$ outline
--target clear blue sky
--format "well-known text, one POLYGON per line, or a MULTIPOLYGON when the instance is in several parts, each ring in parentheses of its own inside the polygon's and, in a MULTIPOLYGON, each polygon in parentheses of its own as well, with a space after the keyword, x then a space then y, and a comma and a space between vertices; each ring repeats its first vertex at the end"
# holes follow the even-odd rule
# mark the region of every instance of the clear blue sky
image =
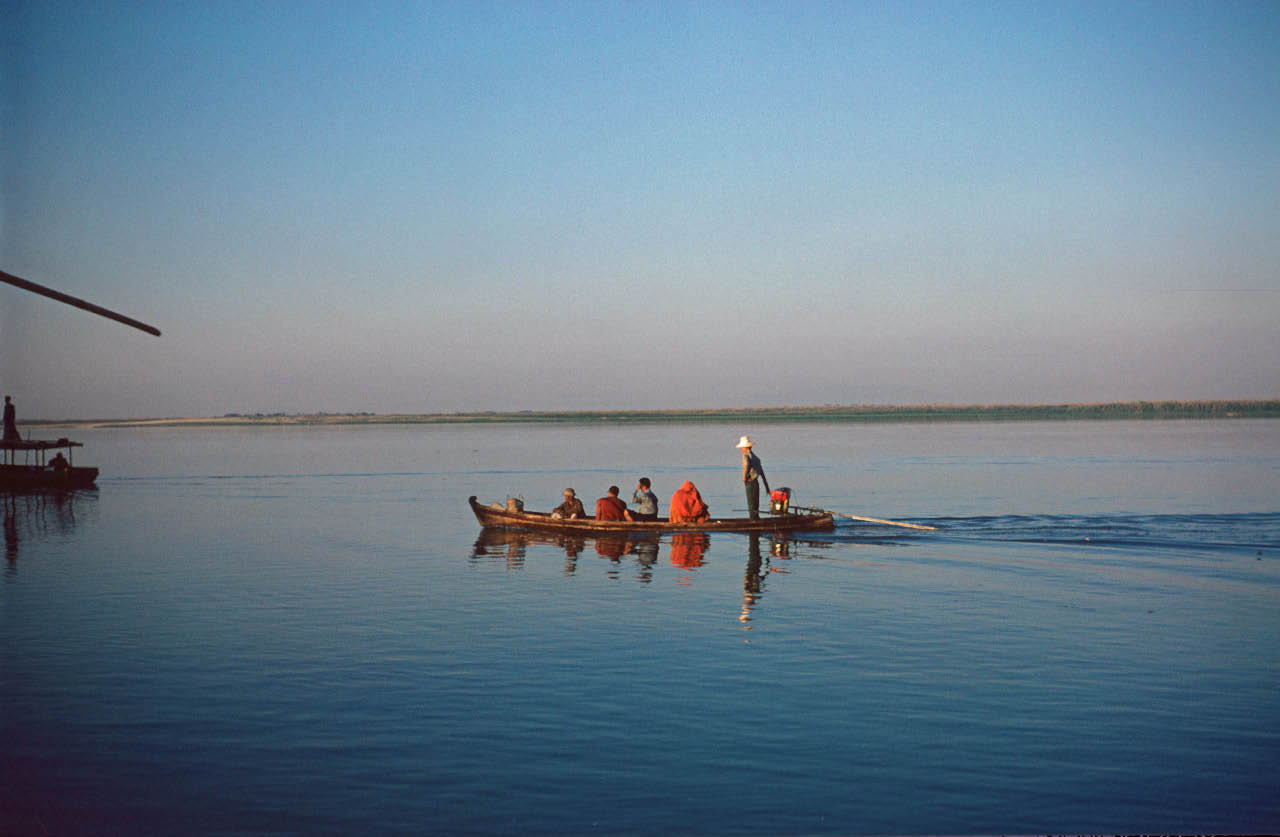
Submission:
POLYGON ((1009 402, 1280 397, 1280 3, 734 3, 38 2, 1 4, 0 268, 158 325, 160 339, 0 285, 0 386, 29 418, 212 415, 233 412, 611 409, 843 403, 1009 402))

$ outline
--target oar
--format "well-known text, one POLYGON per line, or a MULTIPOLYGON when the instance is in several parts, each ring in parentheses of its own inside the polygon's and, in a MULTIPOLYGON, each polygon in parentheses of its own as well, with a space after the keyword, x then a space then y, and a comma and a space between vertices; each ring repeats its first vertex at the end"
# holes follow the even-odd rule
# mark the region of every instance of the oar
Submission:
POLYGON ((0 280, 7 283, 116 321, 156 336, 160 336, 161 332, 155 327, 110 310, 106 309, 83 300, 4 272, 0 270, 0 280))
POLYGON ((901 522, 836 512, 830 512, 831 514, 859 521, 927 531, 936 531, 937 527, 925 525, 901 522))
POLYGON ((823 512, 829 514, 859 521, 926 531, 936 531, 937 527, 919 524, 908 523, 837 512, 831 510, 797 506, 791 505, 789 509, 810 512, 823 512))
MULTIPOLYGON (((883 526, 900 526, 904 529, 917 529, 929 532, 938 532, 938 526, 925 526, 921 523, 904 523, 894 520, 882 520, 878 517, 861 517, 856 514, 847 514, 843 512, 834 512, 827 508, 814 508, 810 506, 787 506, 793 512, 809 512, 815 514, 831 514, 836 517, 846 517, 850 520, 859 520, 865 523, 879 523, 883 526)), ((745 512, 746 508, 734 508, 734 512, 745 512)))

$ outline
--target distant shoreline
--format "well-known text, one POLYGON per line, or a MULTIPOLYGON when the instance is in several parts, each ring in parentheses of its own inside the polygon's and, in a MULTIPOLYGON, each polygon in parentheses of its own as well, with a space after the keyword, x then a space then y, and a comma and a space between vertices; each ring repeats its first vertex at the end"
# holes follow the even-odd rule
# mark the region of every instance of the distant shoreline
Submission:
POLYGON ((919 422, 984 421, 1226 419, 1247 418, 1280 418, 1280 399, 1259 400, 1181 401, 1139 401, 1069 404, 957 405, 839 405, 784 407, 611 411, 500 411, 413 414, 333 413, 299 414, 229 414, 219 417, 52 420, 33 420, 19 424, 105 428, 116 427, 315 426, 350 425, 530 423, 590 424, 609 423, 713 423, 781 421, 808 422, 919 422))

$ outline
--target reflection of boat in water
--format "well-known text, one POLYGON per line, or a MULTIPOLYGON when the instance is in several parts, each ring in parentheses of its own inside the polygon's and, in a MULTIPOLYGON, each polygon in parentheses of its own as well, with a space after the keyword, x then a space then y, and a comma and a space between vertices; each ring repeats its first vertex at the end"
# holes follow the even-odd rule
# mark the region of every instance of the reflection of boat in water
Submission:
MULTIPOLYGON (((634 555, 646 561, 656 557, 660 544, 669 542, 672 565, 694 567, 701 565, 704 554, 712 544, 706 532, 605 532, 566 533, 485 525, 480 531, 473 545, 471 558, 502 558, 514 563, 524 561, 529 546, 538 545, 552 546, 564 550, 566 557, 575 558, 590 549, 602 557, 618 558, 627 555, 634 555)), ((803 547, 807 554, 813 550, 825 550, 831 546, 831 542, 806 538, 785 532, 769 534, 767 543, 771 557, 789 561, 793 545, 803 547)), ((761 533, 750 533, 752 553, 758 553, 761 533)))
POLYGON ((508 569, 523 569, 528 547, 536 545, 545 545, 563 550, 566 558, 565 572, 570 575, 576 571, 578 561, 590 546, 598 557, 607 559, 616 564, 625 556, 633 556, 641 568, 641 581, 648 581, 659 551, 660 537, 659 533, 589 533, 582 535, 543 531, 486 526, 482 529, 473 546, 471 557, 474 563, 491 557, 503 561, 508 569))
MULTIPOLYGON (((673 535, 671 542, 671 562, 673 566, 686 569, 692 569, 702 566, 705 553, 710 545, 710 536, 704 532, 682 532, 673 535)), ((759 534, 752 534, 752 541, 758 540, 759 534)))
POLYGON ((659 538, 659 534, 633 533, 588 533, 584 536, 546 531, 527 530, 490 526, 484 526, 474 544, 472 558, 489 556, 509 559, 523 559, 528 545, 541 544, 562 548, 568 558, 575 558, 586 549, 588 539, 592 541, 596 553, 603 557, 617 558, 629 554, 651 555, 656 554, 659 538))
POLYGON ((21 550, 27 545, 36 544, 55 536, 65 536, 75 528, 81 512, 87 508, 93 510, 96 499, 96 488, 62 491, 38 490, 0 490, 0 518, 2 518, 5 555, 10 571, 14 570, 21 550))
POLYGON ((468 501, 481 526, 504 527, 596 536, 612 533, 712 532, 760 532, 767 533, 834 528, 834 519, 830 512, 766 514, 758 518, 713 518, 704 522, 673 523, 664 517, 654 521, 601 521, 591 518, 568 519, 553 517, 548 513, 508 510, 504 508, 480 505, 474 495, 468 501))
POLYGON ((524 558, 528 547, 532 542, 562 547, 571 558, 583 550, 585 543, 582 538, 567 538, 548 535, 537 536, 531 532, 491 527, 483 527, 475 542, 472 552, 472 558, 497 557, 511 560, 524 558))
POLYGON ((96 467, 75 467, 71 461, 72 448, 83 447, 82 443, 62 438, 55 441, 18 439, 0 441, 0 450, 3 454, 3 461, 0 465, 0 491, 29 491, 66 490, 93 486, 99 471, 96 467), (46 461, 47 452, 55 450, 59 452, 52 460, 46 461), (17 463, 19 451, 25 454, 23 463, 17 463), (65 449, 68 457, 62 457, 60 452, 65 449))
MULTIPOLYGON (((580 560, 594 552, 597 557, 609 559, 609 575, 617 578, 618 564, 625 557, 633 558, 637 581, 647 584, 655 580, 657 569, 668 562, 658 562, 660 549, 666 544, 670 567, 674 569, 674 583, 688 587, 706 564, 706 555, 712 544, 711 535, 705 532, 633 533, 623 532, 572 534, 536 530, 486 526, 482 528, 470 555, 474 564, 504 563, 507 570, 523 570, 529 548, 548 547, 564 550, 566 560, 564 573, 571 576, 578 571, 580 560)), ((742 597, 738 621, 750 624, 765 592, 766 580, 774 573, 787 573, 785 569, 772 566, 771 560, 789 561, 791 545, 818 548, 828 547, 829 543, 798 538, 788 533, 748 533, 747 560, 742 585, 742 597)), ((724 557, 733 559, 734 547, 730 547, 724 557)))

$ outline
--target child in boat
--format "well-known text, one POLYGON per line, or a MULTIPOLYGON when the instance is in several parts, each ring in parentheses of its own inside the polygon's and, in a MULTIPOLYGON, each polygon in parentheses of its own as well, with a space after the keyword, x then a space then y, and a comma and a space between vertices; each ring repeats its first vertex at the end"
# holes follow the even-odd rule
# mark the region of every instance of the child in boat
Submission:
POLYGON ((671 501, 669 517, 671 522, 702 522, 709 519, 709 510, 693 483, 687 480, 674 494, 671 501))

